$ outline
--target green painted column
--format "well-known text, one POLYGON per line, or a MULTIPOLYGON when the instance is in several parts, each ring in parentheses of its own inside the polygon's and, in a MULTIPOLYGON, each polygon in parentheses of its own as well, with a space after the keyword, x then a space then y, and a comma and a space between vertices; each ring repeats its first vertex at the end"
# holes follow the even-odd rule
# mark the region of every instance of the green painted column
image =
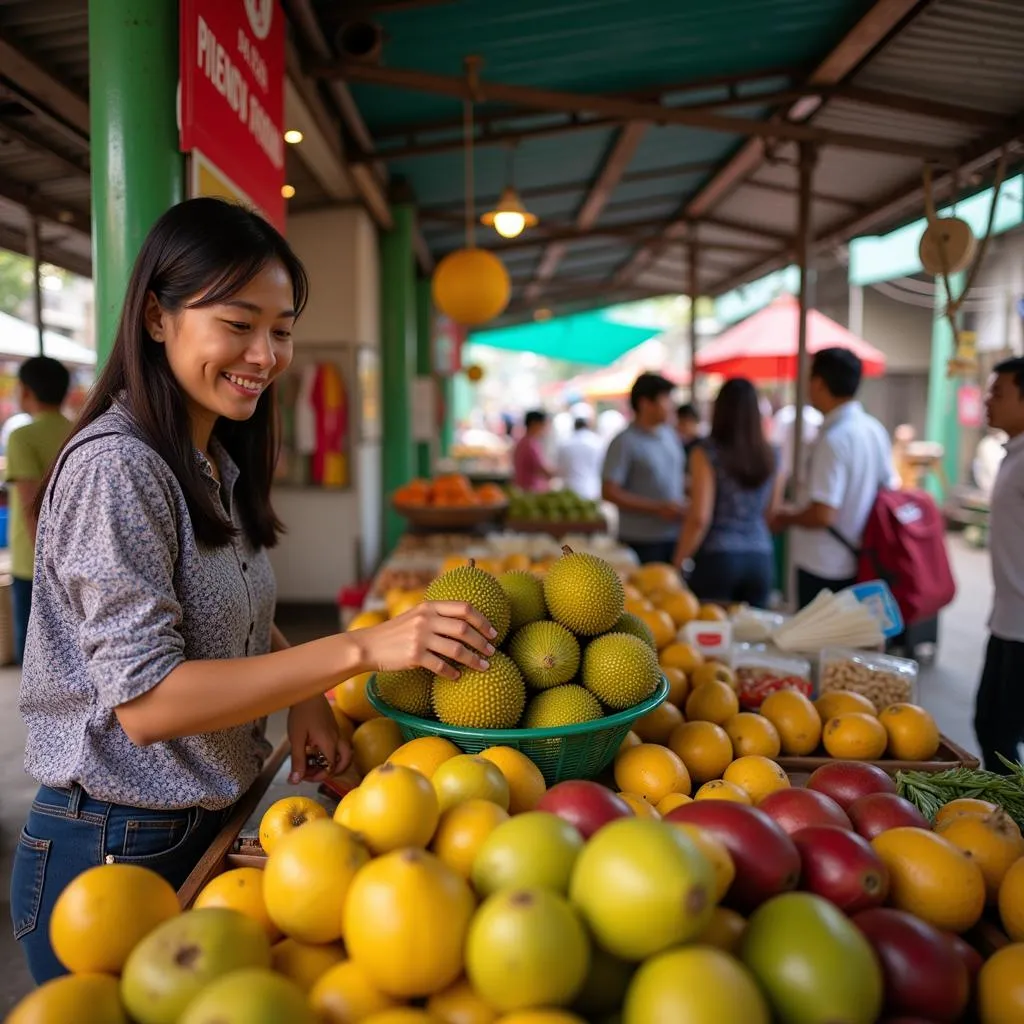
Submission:
MULTIPOLYGON (((933 322, 926 427, 927 440, 942 443, 945 450, 942 464, 948 486, 953 486, 957 482, 960 444, 956 400, 956 382, 947 377, 947 365, 955 351, 955 337, 945 313, 947 295, 943 279, 940 275, 935 280, 935 316, 933 322)), ((930 472, 924 485, 936 500, 945 498, 941 482, 930 472)), ((955 296, 961 295, 965 282, 965 274, 950 274, 950 286, 955 296)))
MULTIPOLYGON (((433 327, 433 310, 430 279, 418 278, 416 284, 416 375, 421 378, 433 378, 433 347, 432 343, 433 327)), ((432 443, 419 441, 416 445, 416 472, 418 477, 429 478, 432 472, 432 443)))
POLYGON ((455 424, 454 413, 454 378, 450 375, 446 375, 439 378, 440 399, 443 404, 444 415, 441 422, 439 436, 439 454, 441 458, 448 458, 454 443, 454 428, 455 424))
POLYGON ((93 257, 98 361, 102 364, 111 350, 126 287, 134 261, 149 228, 167 208, 184 198, 184 160, 178 149, 176 94, 178 78, 178 0, 88 0, 93 257))
POLYGON ((412 239, 415 220, 414 208, 409 204, 394 204, 392 208, 394 228, 380 234, 381 292, 381 364, 383 427, 382 450, 382 474, 384 493, 384 555, 391 551, 405 528, 405 522, 391 507, 391 494, 416 475, 411 429, 411 387, 416 365, 416 290, 412 239))

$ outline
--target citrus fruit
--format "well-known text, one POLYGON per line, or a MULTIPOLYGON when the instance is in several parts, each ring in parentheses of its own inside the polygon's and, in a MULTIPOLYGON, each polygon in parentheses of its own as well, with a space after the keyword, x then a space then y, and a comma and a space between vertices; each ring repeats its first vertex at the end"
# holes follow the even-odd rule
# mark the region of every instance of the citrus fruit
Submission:
POLYGON ((699 666, 704 664, 705 660, 701 652, 691 645, 683 642, 677 642, 669 645, 659 652, 659 663, 665 668, 673 668, 683 671, 688 676, 699 666))
POLYGON ((694 688, 687 699, 685 709, 687 721, 706 721, 722 725, 739 712, 738 694, 728 684, 717 679, 694 688))
POLYGON ((501 770, 489 760, 477 755, 461 754, 444 762, 435 772, 431 780, 438 797, 439 806, 442 813, 461 801, 477 798, 490 800, 507 811, 510 805, 510 787, 501 770))
POLYGON ((656 608, 648 608, 633 612, 639 619, 647 625, 654 637, 657 649, 660 651, 672 644, 676 637, 677 629, 672 619, 667 613, 656 608))
POLYGON ((631 809, 634 817, 660 821, 661 815, 654 806, 644 796, 636 793, 622 791, 617 794, 631 809))
POLYGON ((183 1014, 177 1018, 176 1024, 277 1024, 286 1020, 291 1024, 322 1024, 322 1020, 308 1004, 305 993, 292 982, 266 967, 256 967, 237 970, 214 980, 203 988, 188 1004, 183 1014))
POLYGON ((689 682, 686 674, 682 669, 662 664, 661 668, 662 672, 669 684, 669 690, 666 699, 681 709, 684 705, 690 690, 689 682))
POLYGON ((1024 858, 1019 858, 1009 869, 1003 879, 998 896, 998 910, 1004 929, 1009 937, 1016 942, 1024 942, 1024 858))
POLYGON ((675 704, 667 699, 651 711, 637 719, 633 724, 632 731, 645 743, 666 744, 674 728, 684 721, 682 713, 675 704))
POLYGON ((877 717, 884 727, 888 738, 888 756, 900 760, 927 761, 934 757, 939 748, 940 738, 938 726, 930 713, 920 706, 908 703, 894 703, 885 708, 877 717))
POLYGON ((345 680, 336 685, 333 692, 335 704, 351 719, 361 723, 379 717, 379 714, 366 697, 366 685, 372 673, 363 673, 345 680))
POLYGON ((376 988, 363 967, 351 960, 345 960, 325 971, 312 987, 309 996, 310 1005, 318 1013, 325 1024, 346 1024, 364 1019, 371 1014, 398 1006, 398 1002, 376 988))
POLYGON ((871 700, 862 694, 854 691, 842 690, 830 690, 822 693, 813 703, 823 724, 837 715, 849 712, 860 712, 873 715, 877 714, 875 707, 871 700))
POLYGON ((196 908, 212 906, 229 907, 245 914, 261 925, 272 943, 281 935, 280 931, 269 917, 263 895, 264 871, 253 867, 242 867, 226 871, 212 879, 198 894, 193 904, 196 908))
POLYGON ((885 728, 877 717, 861 712, 848 712, 830 719, 825 725, 822 731, 822 741, 826 751, 831 757, 842 760, 858 760, 862 761, 879 759, 885 754, 888 743, 888 735, 885 728))
POLYGON ((642 612, 649 612, 653 610, 654 606, 648 599, 640 595, 641 596, 626 597, 624 604, 624 612, 632 614, 639 617, 642 612))
POLYGON ((977 1001, 981 1024, 1017 1024, 1024 1019, 1024 943, 1017 942, 1004 947, 987 960, 982 967, 977 980, 977 1001))
POLYGON ((996 903, 1003 880, 1012 865, 1024 855, 1024 845, 1019 828, 1004 810, 1000 809, 987 816, 962 815, 937 827, 935 831, 969 854, 980 869, 985 880, 988 903, 996 903))
POLYGON ((768 795, 780 789, 790 788, 790 781, 788 775, 774 760, 758 755, 748 755, 737 759, 730 764, 723 775, 723 780, 734 784, 746 791, 755 806, 768 795))
POLYGON ((731 668, 716 661, 708 661, 693 669, 690 675, 691 688, 695 690, 711 682, 719 682, 727 684, 732 690, 737 690, 736 678, 731 668))
POLYGON ((584 1019, 568 1011, 551 1009, 517 1011, 497 1018, 496 1024, 587 1024, 584 1019))
POLYGON ((555 814, 536 811, 518 815, 502 823, 489 834, 480 847, 472 867, 472 884, 478 895, 486 897, 502 889, 528 889, 541 888, 564 894, 567 890, 572 869, 583 843, 580 833, 573 825, 555 814))
POLYGON ((807 756, 817 748, 821 738, 822 722, 812 702, 803 694, 795 690, 780 690, 767 696, 763 702, 760 711, 775 727, 780 737, 782 753, 791 756, 807 756))
POLYGON ((427 847, 440 820, 437 797, 430 780, 414 769, 385 762, 368 773, 356 790, 351 812, 352 828, 360 834, 373 854, 378 855, 400 848, 413 846, 427 847))
POLYGON ((708 603, 700 606, 697 618, 699 621, 720 622, 724 622, 728 620, 728 616, 724 608, 719 605, 708 603))
POLYGON ((731 954, 737 951, 746 927, 746 921, 738 912, 722 906, 716 906, 711 919, 704 931, 694 940, 695 944, 710 946, 731 954))
POLYGON ((405 742, 387 758, 388 762, 417 770, 427 778, 431 779, 437 767, 446 760, 463 753, 454 743, 440 736, 424 736, 405 742))
POLYGON ((933 821, 933 826, 937 829, 954 818, 964 815, 987 816, 999 809, 997 804, 974 798, 957 798, 943 805, 936 814, 933 821))
POLYGON ((672 810, 685 804, 692 802, 692 797, 681 793, 670 793, 657 803, 656 809, 660 815, 665 816, 672 810))
POLYGON ((750 805, 752 805, 752 800, 747 791, 736 784, 719 779, 710 781, 701 786, 694 796, 694 801, 715 800, 722 800, 750 805))
POLYGON ((470 876, 473 864, 480 847, 493 830, 509 818, 508 812, 492 801, 480 799, 470 799, 455 805, 444 812, 437 827, 431 846, 432 852, 445 864, 467 880, 470 876))
POLYGON ((56 901, 50 918, 49 935, 53 951, 59 961, 72 973, 120 973, 131 950, 157 926, 180 913, 177 895, 170 883, 157 873, 141 866, 114 863, 93 867, 74 878, 61 892, 56 901))
POLYGON ((448 987, 459 977, 462 969, 462 953, 468 926, 476 903, 466 880, 429 852, 413 848, 390 852, 364 866, 349 887, 343 915, 345 944, 352 959, 365 968, 372 983, 386 994, 399 998, 425 997, 448 987))
POLYGON ((390 718, 378 717, 362 723, 355 731, 352 738, 353 762, 358 772, 365 776, 373 769, 383 764, 402 744, 402 737, 397 723, 390 718))
POLYGON ((895 907, 915 915, 940 930, 962 933, 977 923, 984 909, 986 898, 985 881, 981 870, 968 854, 942 836, 928 830, 912 827, 898 827, 881 833, 872 840, 872 847, 889 869, 891 881, 889 901, 895 907))
POLYGON ((284 938, 271 948, 271 962, 274 970, 296 983, 303 991, 308 993, 314 985, 330 968, 346 959, 344 947, 342 943, 314 944, 305 943, 289 938, 284 938))
POLYGON ((759 755, 769 758, 777 757, 781 750, 781 740, 775 727, 764 715, 748 712, 741 712, 731 718, 724 724, 724 728, 732 744, 734 755, 738 758, 750 755, 759 755))
POLYGON ((83 1008, 88 1007, 88 1024, 129 1024, 129 1019, 121 1004, 119 982, 115 976, 98 973, 80 973, 58 977, 45 983, 32 991, 16 1004, 5 1019, 5 1024, 54 1024, 58 1022, 82 1020, 83 1008))
POLYGON ((327 818, 328 813, 325 807, 312 798, 301 796, 290 796, 275 801, 264 813, 260 822, 259 832, 260 844, 264 852, 269 856, 284 835, 310 821, 327 818))
POLYGON ((614 766, 615 783, 621 790, 641 795, 654 805, 670 793, 689 794, 691 789, 690 777, 682 759, 669 748, 649 743, 642 743, 616 755, 614 766))
POLYGON ((426 1011, 443 1024, 493 1024, 498 1018, 498 1013, 485 1002, 475 991, 467 979, 463 978, 448 988, 433 995, 426 1001, 426 1011))
POLYGON ((310 943, 334 942, 342 937, 342 910, 351 881, 370 858, 367 848, 353 832, 329 819, 315 820, 285 835, 268 858, 264 871, 264 898, 270 918, 285 935, 310 943))
POLYGON ((631 731, 626 734, 619 747, 617 753, 619 753, 634 746, 640 745, 642 741, 634 732, 631 731))
POLYGON ((699 603, 691 591, 684 590, 666 593, 659 602, 659 608, 669 615, 678 629, 697 618, 700 608, 699 603))
POLYGON ((732 744, 723 727, 711 722, 688 722, 678 726, 669 737, 668 746, 681 758, 693 781, 700 784, 720 777, 733 758, 732 744))
POLYGON ((365 628, 369 628, 383 623, 388 620, 388 615, 386 611, 380 610, 364 610, 357 614, 349 624, 346 631, 350 632, 365 628))
POLYGON ((481 752, 479 756, 498 766, 510 788, 509 813, 514 815, 533 810, 546 791, 546 785, 543 774, 534 762, 520 751, 510 747, 499 746, 489 748, 481 752))
POLYGON ((678 829, 690 838, 712 866, 715 876, 715 892, 714 899, 717 904, 725 895, 734 880, 736 871, 732 857, 725 845, 713 834, 694 823, 680 822, 672 822, 672 827, 678 829))

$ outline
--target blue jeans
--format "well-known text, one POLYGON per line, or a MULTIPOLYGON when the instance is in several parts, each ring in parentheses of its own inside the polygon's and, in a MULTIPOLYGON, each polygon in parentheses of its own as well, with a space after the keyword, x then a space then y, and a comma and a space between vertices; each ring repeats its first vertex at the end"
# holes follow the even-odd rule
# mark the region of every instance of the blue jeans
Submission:
POLYGON ((32 590, 32 580, 12 577, 12 610, 15 656, 16 664, 22 664, 24 653, 31 606, 32 590))
POLYGON ((744 603, 756 608, 767 608, 771 594, 774 569, 773 553, 766 552, 699 551, 694 560, 694 569, 688 581, 693 592, 701 601, 726 605, 744 603))
POLYGON ((142 809, 91 799, 77 784, 69 789, 39 788, 18 842, 12 869, 10 902, 14 935, 24 951, 32 978, 39 984, 68 972, 56 958, 49 941, 49 920, 59 894, 75 877, 92 867, 106 863, 125 863, 148 867, 165 878, 178 890, 222 827, 229 811, 208 811, 198 807, 171 811, 142 809))

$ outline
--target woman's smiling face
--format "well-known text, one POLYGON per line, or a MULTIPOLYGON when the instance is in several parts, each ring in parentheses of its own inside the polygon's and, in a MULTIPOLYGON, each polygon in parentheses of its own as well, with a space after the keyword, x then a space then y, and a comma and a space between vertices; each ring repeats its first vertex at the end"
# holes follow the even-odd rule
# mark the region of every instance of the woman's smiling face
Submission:
POLYGON ((175 315, 161 308, 151 293, 146 308, 146 326, 152 338, 165 346, 169 366, 187 399, 197 445, 203 449, 219 416, 239 421, 252 417, 261 393, 290 365, 293 355, 292 330, 295 319, 293 283, 283 264, 275 261, 268 264, 250 281, 227 300, 208 306, 186 307, 175 315))

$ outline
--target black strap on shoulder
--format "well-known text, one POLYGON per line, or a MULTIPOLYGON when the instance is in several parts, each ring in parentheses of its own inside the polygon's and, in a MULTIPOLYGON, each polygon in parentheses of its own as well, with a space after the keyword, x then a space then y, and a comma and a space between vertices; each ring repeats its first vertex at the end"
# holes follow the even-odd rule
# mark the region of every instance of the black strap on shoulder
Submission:
POLYGON ((52 507, 53 496, 57 479, 67 459, 72 452, 92 441, 111 436, 121 436, 121 432, 115 431, 106 431, 76 440, 66 446, 61 455, 52 475, 49 486, 49 491, 47 499, 48 507, 52 507))

